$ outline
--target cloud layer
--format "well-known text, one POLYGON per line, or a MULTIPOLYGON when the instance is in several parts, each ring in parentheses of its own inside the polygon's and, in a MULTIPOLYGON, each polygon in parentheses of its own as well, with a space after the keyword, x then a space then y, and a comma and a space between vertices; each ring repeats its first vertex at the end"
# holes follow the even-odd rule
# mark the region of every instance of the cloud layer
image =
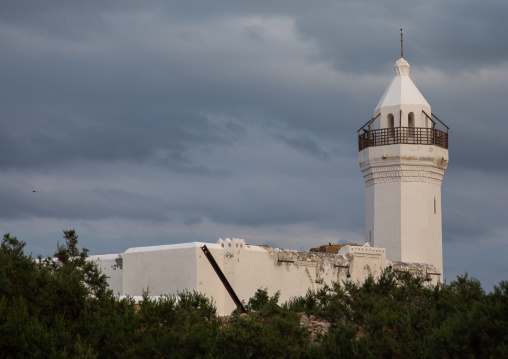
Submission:
POLYGON ((362 241, 364 214, 364 184, 357 162, 356 130, 371 117, 373 110, 393 74, 392 67, 400 53, 399 28, 404 27, 404 55, 411 65, 411 76, 437 115, 450 126, 450 164, 443 183, 444 258, 448 281, 467 270, 490 289, 498 272, 508 268, 490 260, 464 261, 475 247, 508 254, 505 219, 508 214, 505 186, 507 141, 508 48, 503 46, 508 5, 501 1, 472 2, 440 1, 372 1, 245 3, 233 1, 143 1, 89 1, 85 3, 55 1, 4 2, 0 16, 1 65, 0 70, 0 228, 28 242, 27 250, 50 256, 63 229, 76 228, 83 244, 93 253, 122 252, 129 247, 186 241, 215 241, 218 237, 239 236, 253 243, 261 242, 304 250, 331 241, 362 241))

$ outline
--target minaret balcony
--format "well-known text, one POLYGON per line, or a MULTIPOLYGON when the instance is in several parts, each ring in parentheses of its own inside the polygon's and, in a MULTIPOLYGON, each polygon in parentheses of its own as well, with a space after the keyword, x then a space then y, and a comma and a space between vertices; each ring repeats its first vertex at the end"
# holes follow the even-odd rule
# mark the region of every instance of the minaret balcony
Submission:
POLYGON ((358 139, 359 151, 369 147, 390 145, 397 144, 409 144, 432 145, 448 149, 448 133, 434 128, 402 127, 390 128, 375 129, 370 130, 362 128, 363 133, 358 132, 358 139))

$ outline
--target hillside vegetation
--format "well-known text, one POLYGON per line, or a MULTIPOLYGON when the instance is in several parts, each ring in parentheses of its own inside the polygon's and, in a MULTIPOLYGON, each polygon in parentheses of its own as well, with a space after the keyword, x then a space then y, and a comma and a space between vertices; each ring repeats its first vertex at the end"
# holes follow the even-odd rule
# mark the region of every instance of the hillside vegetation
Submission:
POLYGON ((416 278, 406 273, 384 273, 376 280, 369 278, 364 284, 338 283, 284 303, 278 303, 278 295, 271 297, 261 288, 246 304, 248 314, 233 313, 227 318, 218 318, 213 302, 199 294, 187 292, 152 300, 147 297, 137 305, 132 299, 118 300, 108 288, 106 280, 95 264, 86 261, 87 249, 78 249, 77 235, 73 230, 64 232, 65 245, 58 245, 53 260, 39 258, 38 262, 23 252, 25 243, 5 234, 0 249, 0 358, 38 357, 49 358, 135 358, 139 357, 174 358, 508 358, 508 282, 503 281, 490 293, 486 294, 477 280, 462 276, 449 284, 429 287, 424 278, 416 278), (324 335, 310 335, 309 329, 300 321, 311 316, 329 324, 324 335))

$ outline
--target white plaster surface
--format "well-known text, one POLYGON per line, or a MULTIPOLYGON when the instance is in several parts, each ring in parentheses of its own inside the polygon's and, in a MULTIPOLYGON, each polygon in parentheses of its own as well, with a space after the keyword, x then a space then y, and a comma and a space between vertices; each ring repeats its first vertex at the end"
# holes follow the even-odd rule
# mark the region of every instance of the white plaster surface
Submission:
POLYGON ((97 263, 102 273, 108 277, 108 283, 110 288, 114 294, 119 294, 123 293, 122 280, 123 282, 123 259, 121 254, 108 254, 104 255, 97 255, 88 257, 88 259, 97 263))
MULTIPOLYGON (((267 289, 270 296, 280 290, 280 302, 285 302, 293 297, 305 295, 308 290, 317 290, 325 283, 329 284, 349 280, 361 282, 369 275, 377 277, 388 264, 385 249, 365 246, 344 246, 339 254, 331 254, 254 246, 245 244, 244 240, 234 238, 206 245, 237 295, 245 304, 259 288, 267 289)), ((121 273, 123 290, 118 294, 139 299, 148 287, 150 297, 176 294, 185 290, 200 292, 213 300, 220 315, 230 314, 236 306, 204 254, 201 248, 205 243, 194 242, 178 245, 132 248, 119 255, 98 256, 92 257, 101 267, 108 270, 113 260, 119 256, 123 257, 123 270, 113 274, 121 273)), ((110 280, 118 286, 118 275, 110 280)))
POLYGON ((376 247, 386 248, 388 258, 392 260, 408 262, 428 263, 442 269, 442 232, 441 199, 441 182, 448 163, 448 150, 439 147, 420 145, 405 145, 372 146, 360 152, 360 165, 366 184, 366 209, 365 238, 366 242, 370 241, 376 247))
MULTIPOLYGON (((448 164, 448 150, 434 145, 406 144, 392 144, 383 146, 369 147, 359 152, 359 164, 364 177, 366 189, 365 240, 375 246, 386 248, 388 259, 394 261, 425 263, 435 266, 442 272, 442 242, 441 183, 448 164)), ((390 115, 394 116, 394 127, 408 127, 410 113, 414 118, 413 126, 430 128, 432 123, 425 114, 432 115, 430 106, 409 77, 409 64, 402 58, 395 64, 395 75, 374 111, 374 116, 380 115, 378 120, 374 121, 372 129, 389 128, 388 119, 390 115)))
POLYGON ((155 296, 174 293, 185 290, 193 291, 198 289, 196 277, 197 269, 197 254, 201 243, 194 242, 181 245, 174 245, 150 247, 132 248, 126 251, 123 255, 123 294, 138 296, 146 292, 150 295, 155 296))
POLYGON ((430 106, 418 89, 409 76, 409 65, 405 59, 401 58, 396 63, 394 67, 396 76, 391 81, 377 105, 374 112, 378 112, 382 107, 386 107, 403 104, 410 105, 420 105, 430 107, 430 106))

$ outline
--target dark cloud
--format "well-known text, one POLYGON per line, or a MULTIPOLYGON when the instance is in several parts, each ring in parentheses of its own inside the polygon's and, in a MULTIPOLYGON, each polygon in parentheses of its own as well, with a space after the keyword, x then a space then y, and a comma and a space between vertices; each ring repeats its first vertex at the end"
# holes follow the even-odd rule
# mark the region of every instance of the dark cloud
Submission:
MULTIPOLYGON (((61 229, 73 228, 100 253, 122 251, 131 246, 206 240, 235 235, 301 249, 363 236, 364 184, 357 162, 357 129, 372 116, 372 111, 389 82, 400 50, 399 27, 404 27, 404 53, 411 65, 411 76, 436 114, 450 126, 450 162, 443 186, 443 216, 445 248, 462 245, 458 251, 467 251, 470 244, 503 238, 507 212, 504 178, 506 173, 507 131, 508 52, 503 40, 508 27, 504 18, 508 5, 502 1, 372 1, 257 2, 219 1, 84 1, 3 1, 0 16, 1 65, 0 70, 0 227, 29 242, 33 249, 55 248, 52 241, 61 229)), ((466 267, 455 256, 444 253, 452 272, 466 267)))
POLYGON ((490 233, 489 225, 483 222, 482 219, 477 217, 472 214, 460 213, 447 213, 445 212, 443 216, 443 240, 446 242, 476 242, 487 237, 490 233))
POLYGON ((183 169, 191 164, 186 152, 188 147, 197 144, 225 144, 229 141, 224 135, 225 129, 212 124, 205 117, 182 113, 176 113, 169 110, 165 116, 151 112, 149 120, 130 114, 108 118, 108 113, 103 113, 100 118, 85 118, 73 119, 77 114, 71 114, 69 118, 34 118, 22 119, 25 124, 18 122, 7 129, 5 125, 0 132, 0 151, 8 155, 0 157, 0 166, 7 168, 44 167, 58 166, 73 161, 83 160, 90 161, 147 161, 160 162, 173 169, 183 169), (153 118, 158 116, 158 123, 153 118))
POLYGON ((321 147, 316 141, 312 139, 308 136, 302 135, 295 137, 288 138, 288 137, 279 134, 278 138, 287 144, 291 147, 297 150, 315 157, 321 159, 326 160, 330 158, 330 153, 326 150, 321 147))
POLYGON ((0 196, 8 205, 0 206, 0 217, 4 219, 33 218, 31 217, 100 220, 118 217, 130 219, 155 221, 168 220, 165 205, 161 200, 154 196, 145 196, 116 189, 75 190, 71 191, 64 190, 48 191, 40 190, 36 187, 25 182, 12 183, 4 180, 0 196))
POLYGON ((299 16, 297 22, 299 30, 305 35, 319 42, 321 56, 335 66, 339 71, 382 74, 400 53, 399 27, 405 30, 404 54, 411 64, 425 68, 430 67, 456 72, 500 65, 506 62, 508 51, 505 46, 498 46, 504 42, 504 36, 508 27, 502 16, 508 11, 508 4, 503 1, 492 0, 480 3, 469 1, 459 3, 452 1, 411 2, 395 0, 382 2, 374 1, 349 1, 330 3, 326 6, 317 6, 310 12, 299 16))

